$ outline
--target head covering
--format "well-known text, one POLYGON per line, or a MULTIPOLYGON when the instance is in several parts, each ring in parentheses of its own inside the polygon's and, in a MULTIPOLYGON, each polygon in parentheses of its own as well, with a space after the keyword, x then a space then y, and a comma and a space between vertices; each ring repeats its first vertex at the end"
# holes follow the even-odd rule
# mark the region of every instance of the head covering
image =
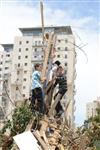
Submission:
POLYGON ((58 60, 53 63, 56 64, 58 66, 61 64, 60 61, 59 62, 58 60))

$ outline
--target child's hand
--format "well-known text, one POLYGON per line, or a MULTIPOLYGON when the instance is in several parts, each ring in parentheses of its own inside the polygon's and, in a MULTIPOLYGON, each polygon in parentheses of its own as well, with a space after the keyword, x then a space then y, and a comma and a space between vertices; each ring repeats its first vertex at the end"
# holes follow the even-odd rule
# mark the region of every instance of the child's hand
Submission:
POLYGON ((42 77, 41 82, 44 82, 46 79, 46 77, 42 77))

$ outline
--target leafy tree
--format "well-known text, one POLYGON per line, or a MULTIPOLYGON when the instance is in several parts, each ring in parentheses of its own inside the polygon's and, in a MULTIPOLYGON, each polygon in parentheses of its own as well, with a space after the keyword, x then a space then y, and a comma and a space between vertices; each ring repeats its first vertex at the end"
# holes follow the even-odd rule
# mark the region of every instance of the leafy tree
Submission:
POLYGON ((97 110, 96 108, 97 114, 97 115, 88 119, 89 120, 85 120, 84 125, 84 127, 82 131, 83 133, 86 132, 87 132, 87 135, 90 140, 89 146, 91 147, 95 145, 95 142, 100 140, 100 106, 98 106, 97 110))
MULTIPOLYGON (((11 148, 12 143, 13 145, 13 137, 14 135, 22 133, 24 130, 25 132, 26 127, 28 124, 33 115, 31 110, 29 106, 30 105, 25 104, 27 105, 23 105, 15 109, 13 115, 12 114, 12 119, 5 122, 5 124, 3 128, 0 132, 0 140, 1 138, 0 142, 0 146, 5 150, 10 150, 11 148), (8 128, 10 132, 10 135, 8 136, 5 134, 7 130, 8 128)), ((35 120, 35 117, 34 118, 35 120)))

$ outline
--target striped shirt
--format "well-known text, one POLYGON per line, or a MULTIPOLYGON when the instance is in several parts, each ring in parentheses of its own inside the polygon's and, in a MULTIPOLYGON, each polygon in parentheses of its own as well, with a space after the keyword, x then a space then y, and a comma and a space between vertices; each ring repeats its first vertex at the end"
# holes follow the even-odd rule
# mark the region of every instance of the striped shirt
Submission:
POLYGON ((61 75, 57 76, 55 83, 55 87, 58 83, 59 87, 59 90, 60 92, 67 91, 67 79, 64 73, 63 75, 61 75))

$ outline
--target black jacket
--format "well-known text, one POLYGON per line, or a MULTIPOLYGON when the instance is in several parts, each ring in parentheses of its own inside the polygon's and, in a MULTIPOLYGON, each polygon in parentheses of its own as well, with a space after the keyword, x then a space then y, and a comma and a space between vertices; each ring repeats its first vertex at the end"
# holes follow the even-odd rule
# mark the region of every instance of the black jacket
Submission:
POLYGON ((54 86, 55 87, 58 83, 59 87, 59 92, 62 93, 66 91, 67 91, 67 76, 66 78, 65 74, 63 74, 58 76, 57 76, 54 86))

